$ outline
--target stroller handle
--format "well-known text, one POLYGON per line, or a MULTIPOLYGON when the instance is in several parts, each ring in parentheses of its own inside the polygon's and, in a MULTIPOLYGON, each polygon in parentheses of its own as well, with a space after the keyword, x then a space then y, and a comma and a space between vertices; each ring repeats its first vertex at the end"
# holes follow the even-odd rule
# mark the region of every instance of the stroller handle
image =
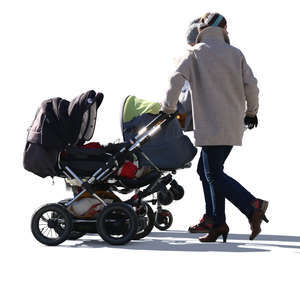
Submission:
POLYGON ((168 114, 162 111, 160 111, 158 115, 148 124, 144 127, 144 131, 146 131, 155 126, 158 122, 163 121, 167 122, 168 123, 164 125, 166 125, 173 119, 177 116, 178 112, 179 111, 177 111, 172 114, 168 114))
POLYGON ((168 114, 163 112, 159 112, 159 114, 148 124, 140 130, 140 131, 135 137, 133 141, 131 141, 132 146, 128 149, 130 152, 141 145, 145 144, 151 137, 153 135, 158 131, 164 127, 165 127, 177 116, 178 112, 177 110, 176 112, 172 114, 168 114))

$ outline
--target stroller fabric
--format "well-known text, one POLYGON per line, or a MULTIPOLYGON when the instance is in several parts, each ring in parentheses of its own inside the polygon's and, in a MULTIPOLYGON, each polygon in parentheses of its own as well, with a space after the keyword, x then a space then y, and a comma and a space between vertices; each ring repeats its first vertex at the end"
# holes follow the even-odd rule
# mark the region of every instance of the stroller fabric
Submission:
MULTIPOLYGON (((192 144, 189 138, 184 135, 179 123, 175 118, 169 125, 159 132, 154 135, 146 144, 141 147, 142 151, 146 154, 157 167, 164 170, 173 170, 184 167, 185 164, 189 162, 195 157, 197 150, 192 144)), ((125 103, 123 107, 122 118, 122 122, 123 136, 125 141, 128 141, 134 137, 135 137, 138 132, 142 128, 156 117, 155 111, 156 112, 160 111, 160 103, 152 103, 146 100, 138 99, 133 96, 125 98, 125 103), (146 110, 140 110, 141 104, 145 100, 145 107, 149 108, 146 110), (128 116, 136 116, 132 119, 128 116)), ((139 157, 139 161, 141 165, 152 165, 140 152, 139 157)))
MULTIPOLYGON (((70 149, 67 153, 63 153, 62 156, 64 159, 64 163, 68 162, 68 165, 82 175, 87 175, 82 173, 86 171, 88 175, 96 171, 99 167, 103 168, 106 162, 124 146, 124 144, 110 144, 103 146, 98 142, 92 142, 84 145, 78 148, 70 149)), ((133 162, 134 160, 134 156, 129 154, 126 160, 125 160, 123 165, 118 169, 117 174, 118 176, 130 178, 135 178, 138 168, 133 162)))
POLYGON ((97 94, 93 91, 89 91, 76 98, 71 102, 60 98, 54 98, 43 101, 36 114, 33 123, 29 129, 23 159, 23 164, 25 169, 42 177, 57 175, 57 159, 59 152, 66 148, 66 147, 82 143, 92 137, 95 125, 97 109, 101 103, 103 98, 103 94, 97 94))
POLYGON ((125 123, 129 122, 136 117, 140 116, 140 115, 148 113, 157 114, 159 113, 161 107, 160 103, 152 102, 146 100, 140 99, 134 96, 129 96, 124 103, 123 110, 123 120, 125 123))

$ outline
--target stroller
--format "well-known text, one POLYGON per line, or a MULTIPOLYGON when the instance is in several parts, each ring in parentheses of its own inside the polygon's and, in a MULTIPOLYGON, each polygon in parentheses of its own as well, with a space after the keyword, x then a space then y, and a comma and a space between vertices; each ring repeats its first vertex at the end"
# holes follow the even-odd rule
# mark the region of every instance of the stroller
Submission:
MULTIPOLYGON (((43 102, 37 112, 28 134, 24 155, 24 168, 42 177, 51 176, 57 176, 65 179, 67 186, 71 188, 75 197, 71 199, 66 199, 59 202, 44 205, 33 214, 31 222, 31 230, 35 238, 40 242, 46 245, 53 246, 58 245, 68 239, 76 239, 87 233, 98 233, 103 240, 113 245, 122 245, 133 239, 140 239, 149 234, 155 224, 165 229, 170 225, 171 216, 161 209, 161 204, 169 204, 175 199, 181 199, 184 192, 182 187, 173 179, 170 171, 174 173, 175 169, 161 169, 146 154, 149 149, 143 149, 154 137, 165 130, 171 123, 177 122, 175 113, 171 115, 162 113, 154 114, 147 110, 143 112, 138 104, 133 117, 128 119, 128 114, 134 103, 142 104, 134 97, 127 97, 124 102, 122 127, 123 131, 124 142, 99 148, 87 148, 83 145, 92 138, 96 124, 97 110, 103 101, 103 94, 92 91, 88 91, 70 102, 59 98, 50 99, 43 102), (125 166, 126 162, 142 161, 142 156, 151 167, 140 178, 129 178, 120 176, 120 170, 125 166), (124 194, 134 193, 129 199, 122 201, 115 193, 124 194), (148 201, 157 204, 158 209, 155 215, 148 201), (156 198, 145 200, 148 196, 157 194, 156 198), (139 127, 145 121, 143 116, 147 116, 146 125, 139 127)), ((197 151, 193 146, 189 148, 188 161, 184 162, 182 168, 193 159, 197 151)))

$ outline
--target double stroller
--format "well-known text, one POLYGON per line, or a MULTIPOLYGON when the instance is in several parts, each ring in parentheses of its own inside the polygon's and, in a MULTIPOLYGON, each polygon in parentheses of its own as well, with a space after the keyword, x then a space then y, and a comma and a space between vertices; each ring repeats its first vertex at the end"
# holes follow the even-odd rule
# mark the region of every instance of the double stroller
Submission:
POLYGON ((32 215, 31 230, 35 238, 43 244, 51 246, 58 245, 68 239, 74 240, 88 233, 98 233, 103 240, 113 245, 122 245, 133 239, 139 239, 148 235, 155 225, 160 230, 167 230, 172 225, 172 215, 168 210, 162 209, 162 205, 169 205, 172 201, 182 199, 185 190, 172 178, 177 169, 189 167, 197 151, 187 136, 183 135, 176 113, 171 115, 160 112, 160 104, 147 101, 130 96, 125 99, 122 111, 121 125, 124 142, 102 146, 97 143, 86 143, 92 138, 96 124, 97 110, 103 101, 103 94, 88 91, 70 102, 59 97, 43 101, 28 132, 23 162, 25 169, 41 177, 53 176, 62 177, 73 193, 73 198, 42 206, 32 215), (158 206, 155 214, 150 204, 158 206), (128 195, 125 200, 120 199, 121 195, 128 195))

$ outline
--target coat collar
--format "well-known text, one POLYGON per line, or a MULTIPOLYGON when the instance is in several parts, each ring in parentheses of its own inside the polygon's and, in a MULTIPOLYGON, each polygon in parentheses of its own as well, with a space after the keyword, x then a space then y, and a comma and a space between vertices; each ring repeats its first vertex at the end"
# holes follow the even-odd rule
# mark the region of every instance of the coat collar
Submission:
POLYGON ((196 42, 198 43, 203 42, 207 42, 213 40, 225 41, 226 43, 230 44, 229 38, 227 32, 222 28, 218 27, 214 27, 210 26, 200 31, 200 33, 198 34, 196 42))

